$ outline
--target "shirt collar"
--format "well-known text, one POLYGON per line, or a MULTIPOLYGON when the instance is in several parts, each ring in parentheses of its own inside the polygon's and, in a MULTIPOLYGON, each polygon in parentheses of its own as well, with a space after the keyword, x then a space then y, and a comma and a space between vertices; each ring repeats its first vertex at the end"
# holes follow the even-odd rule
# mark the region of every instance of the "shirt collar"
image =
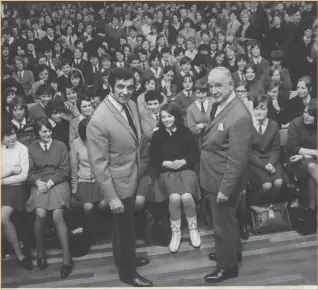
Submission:
MULTIPOLYGON (((208 101, 207 97, 203 102, 204 108, 208 102, 208 101)), ((201 101, 200 103, 197 99, 195 102, 200 108, 201 106, 201 101)))
MULTIPOLYGON (((254 126, 258 126, 257 127, 261 124, 260 123, 256 118, 253 118, 253 122, 254 126)), ((267 117, 263 122, 262 125, 266 127, 267 127, 269 121, 267 117)))
POLYGON ((185 90, 183 90, 183 92, 186 97, 191 97, 192 93, 192 91, 189 91, 189 92, 185 90), (190 92, 190 96, 189 95, 190 92))
POLYGON ((48 119, 50 123, 52 126, 53 129, 56 125, 56 122, 55 122, 50 118, 48 119))
POLYGON ((11 122, 15 125, 15 126, 19 128, 20 127, 20 123, 21 124, 24 126, 26 125, 26 118, 24 118, 21 123, 16 122, 18 121, 14 120, 13 118, 11 122))
POLYGON ((166 129, 166 130, 169 134, 171 136, 173 132, 174 134, 177 130, 177 127, 176 127, 172 130, 170 130, 166 129))
POLYGON ((219 105, 223 110, 235 97, 236 96, 234 91, 232 91, 231 95, 227 98, 228 99, 224 101, 220 103, 219 104, 219 105))
MULTIPOLYGON (((45 151, 45 143, 44 143, 40 141, 39 140, 39 144, 44 151, 45 151)), ((52 143, 53 139, 51 139, 47 144, 46 142, 47 148, 48 151, 52 143)))
POLYGON ((121 112, 123 109, 123 105, 119 103, 110 95, 109 94, 108 98, 110 102, 114 105, 117 110, 121 113, 121 112))

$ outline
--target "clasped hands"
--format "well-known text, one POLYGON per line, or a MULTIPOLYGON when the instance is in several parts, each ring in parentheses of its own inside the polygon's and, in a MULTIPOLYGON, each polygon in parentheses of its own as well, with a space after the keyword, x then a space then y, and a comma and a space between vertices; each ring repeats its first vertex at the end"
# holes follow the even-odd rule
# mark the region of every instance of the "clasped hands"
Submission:
POLYGON ((186 164, 186 162, 183 158, 182 160, 168 161, 164 161, 162 164, 162 166, 167 168, 170 169, 176 170, 180 168, 186 164))
POLYGON ((46 182, 39 180, 36 183, 36 184, 38 191, 38 195, 42 195, 49 191, 50 189, 54 184, 51 180, 50 180, 46 182))
POLYGON ((265 167, 265 168, 270 174, 274 174, 276 171, 274 167, 271 163, 268 163, 265 167))

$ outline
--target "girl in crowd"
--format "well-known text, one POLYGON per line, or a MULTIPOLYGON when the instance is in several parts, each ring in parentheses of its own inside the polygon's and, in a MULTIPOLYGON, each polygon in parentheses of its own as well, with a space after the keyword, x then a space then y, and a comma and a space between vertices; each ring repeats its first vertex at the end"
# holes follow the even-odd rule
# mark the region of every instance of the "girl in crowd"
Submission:
POLYGON ((233 77, 234 85, 237 86, 241 83, 246 81, 244 70, 245 67, 248 62, 248 57, 246 54, 242 54, 237 56, 236 55, 235 61, 237 69, 237 71, 233 72, 232 77, 233 77))
POLYGON ((262 94, 256 97, 253 102, 254 112, 255 117, 253 121, 254 126, 252 134, 252 150, 250 158, 248 173, 249 177, 249 183, 251 194, 248 198, 249 204, 272 203, 279 201, 281 188, 283 184, 282 175, 282 170, 279 159, 280 149, 280 138, 278 124, 267 117, 268 109, 268 95, 262 94))
POLYGON ((283 114, 282 119, 283 124, 287 124, 295 118, 300 116, 302 115, 306 105, 311 101, 312 97, 311 98, 312 86, 312 79, 308 76, 304 76, 299 79, 297 85, 297 96, 291 99, 287 102, 286 103, 286 107, 283 114))
POLYGON ((69 80, 73 87, 73 89, 77 91, 78 96, 81 96, 85 94, 86 90, 84 78, 82 73, 80 70, 76 69, 73 68, 70 72, 69 76, 69 80))
POLYGON ((48 103, 45 109, 46 115, 47 116, 52 128, 52 139, 54 139, 62 142, 67 147, 68 151, 70 150, 69 143, 69 121, 65 120, 63 117, 64 114, 66 109, 63 101, 57 98, 58 99, 50 100, 48 103))
POLYGON ((20 212, 25 211, 26 195, 24 184, 28 176, 29 164, 28 150, 27 147, 18 141, 16 133, 12 123, 7 120, 3 120, 2 123, 1 137, 2 141, 2 168, 1 173, 2 209, 1 207, 2 215, 2 228, 4 236, 9 242, 13 248, 15 254, 21 266, 26 269, 32 270, 33 266, 32 259, 21 250, 16 228, 12 221, 12 217, 15 211, 20 212))
POLYGON ((34 124, 34 133, 38 140, 29 146, 29 153, 30 167, 28 181, 31 186, 31 194, 26 206, 28 212, 35 211, 36 217, 34 227, 36 239, 37 251, 37 266, 42 270, 47 269, 47 261, 45 257, 44 244, 44 232, 48 211, 52 211, 53 218, 63 255, 63 261, 60 273, 60 278, 65 279, 72 271, 72 262, 69 250, 68 230, 63 217, 64 207, 69 207, 70 201, 70 189, 68 181, 70 168, 67 148, 62 142, 52 139, 52 126, 47 117, 39 117, 34 124))
POLYGON ((70 160, 71 168, 71 181, 72 203, 75 205, 83 206, 86 218, 84 224, 87 236, 90 240, 90 243, 94 242, 94 219, 95 215, 94 206, 98 206, 101 209, 105 209, 107 205, 105 198, 100 189, 97 185, 93 177, 90 167, 87 153, 86 130, 89 122, 89 118, 82 118, 78 125, 78 130, 79 138, 76 138, 71 144, 70 160))
POLYGON ((314 212, 316 208, 317 196, 316 197, 317 183, 317 104, 316 100, 311 100, 306 105, 302 116, 297 117, 290 122, 288 129, 287 152, 289 158, 290 168, 297 178, 304 180, 307 184, 309 204, 309 208, 314 212))
POLYGON ((33 129, 33 125, 28 116, 28 110, 27 105, 22 97, 15 97, 9 105, 9 112, 11 117, 11 121, 13 125, 16 132, 17 138, 18 141, 24 145, 27 146, 33 142, 34 138, 33 129))
POLYGON ((173 13, 171 16, 171 22, 169 32, 169 38, 168 40, 170 45, 175 44, 177 39, 177 37, 179 33, 183 28, 183 26, 180 22, 179 17, 176 13, 173 13))
POLYGON ((211 98, 207 98, 208 94, 208 87, 205 79, 200 79, 195 84, 195 91, 196 101, 190 105, 187 109, 187 126, 191 131, 195 138, 196 143, 198 148, 200 148, 200 134, 210 120, 210 115, 212 107, 212 103, 213 103, 211 98))
POLYGON ((5 120, 10 120, 11 118, 9 108, 10 104, 16 96, 15 90, 14 89, 9 87, 10 88, 5 89, 5 90, 3 93, 2 110, 1 117, 2 115, 2 120, 7 119, 5 120))
POLYGON ((144 92, 144 87, 141 82, 141 78, 142 76, 141 71, 137 68, 133 68, 131 69, 134 77, 135 83, 135 89, 132 96, 131 100, 137 103, 137 97, 144 92))
POLYGON ((245 77, 246 81, 249 86, 249 96, 251 100, 254 100, 258 95, 266 93, 265 92, 264 87, 262 82, 256 77, 257 71, 256 65, 249 63, 245 66, 243 73, 244 72, 245 77))
POLYGON ((78 130, 80 121, 84 119, 85 118, 90 118, 93 112, 93 108, 90 100, 89 97, 84 97, 84 96, 77 102, 77 106, 81 115, 71 120, 69 128, 69 142, 70 146, 71 144, 75 139, 79 137, 79 132, 78 130))
POLYGON ((240 83, 239 83, 235 90, 236 95, 243 101, 246 106, 252 117, 254 117, 254 112, 253 103, 252 99, 251 101, 248 95, 249 90, 249 86, 246 81, 245 83, 244 81, 240 83))
POLYGON ((169 248, 172 253, 177 252, 180 246, 181 240, 181 203, 182 203, 188 223, 190 232, 190 239, 193 247, 198 248, 201 244, 201 240, 197 225, 196 208, 194 200, 199 200, 201 196, 200 190, 196 174, 193 170, 195 164, 199 159, 199 155, 191 131, 183 125, 182 117, 179 108, 174 104, 166 104, 161 107, 160 116, 159 128, 153 135, 150 145, 150 162, 160 174, 157 182, 155 188, 158 201, 169 198, 169 209, 171 224, 172 236, 169 248))
POLYGON ((78 92, 73 87, 69 86, 68 85, 65 89, 65 92, 66 100, 64 103, 66 110, 64 114, 63 118, 69 121, 69 122, 73 119, 80 116, 80 113, 78 108, 76 105, 78 101, 78 92))

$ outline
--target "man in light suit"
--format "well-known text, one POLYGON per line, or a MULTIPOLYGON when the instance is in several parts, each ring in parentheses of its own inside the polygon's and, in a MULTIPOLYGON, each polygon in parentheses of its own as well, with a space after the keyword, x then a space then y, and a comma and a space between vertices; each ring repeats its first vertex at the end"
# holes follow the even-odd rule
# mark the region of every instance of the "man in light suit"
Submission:
POLYGON ((121 281, 136 287, 151 287, 153 283, 137 274, 136 267, 146 265, 149 261, 146 259, 136 259, 135 252, 135 225, 134 216, 135 194, 139 180, 140 164, 140 155, 139 151, 141 136, 140 124, 136 106, 134 102, 130 100, 134 89, 134 78, 131 72, 124 68, 115 68, 110 72, 109 79, 109 84, 111 88, 111 92, 99 106, 92 117, 87 129, 87 135, 88 155, 91 168, 93 175, 105 198, 108 203, 113 214, 113 254, 115 262, 118 268, 119 276, 121 281))
POLYGON ((237 206, 239 201, 240 193, 245 189, 246 183, 246 175, 251 144, 252 121, 249 113, 245 105, 234 93, 234 83, 230 71, 223 67, 216 67, 209 72, 208 81, 209 88, 214 102, 210 116, 212 116, 202 135, 201 143, 202 142, 200 178, 202 188, 210 194, 211 205, 215 238, 215 246, 216 252, 209 255, 210 260, 216 261, 216 271, 205 276, 205 282, 219 282, 238 276, 238 271, 237 263, 241 261, 242 257, 240 243, 240 237, 239 226, 237 218, 237 206))

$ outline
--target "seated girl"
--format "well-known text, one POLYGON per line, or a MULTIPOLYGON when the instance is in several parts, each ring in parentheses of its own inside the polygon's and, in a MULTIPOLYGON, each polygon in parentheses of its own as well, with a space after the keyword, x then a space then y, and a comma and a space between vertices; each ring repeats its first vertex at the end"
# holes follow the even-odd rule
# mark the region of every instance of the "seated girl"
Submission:
POLYGON ((95 218, 96 212, 93 207, 97 205, 99 209, 105 209, 107 205, 104 196, 94 180, 90 167, 87 154, 86 133, 86 129, 89 122, 89 118, 84 118, 79 122, 78 129, 79 138, 76 138, 71 144, 70 160, 71 168, 71 182, 72 204, 83 206, 85 214, 85 219, 84 226, 86 229, 87 236, 90 237, 90 243, 94 243, 95 231, 96 227, 94 225, 96 222, 95 218))
POLYGON ((253 103, 252 99, 251 101, 248 95, 249 89, 249 85, 247 84, 248 83, 244 81, 239 83, 235 90, 237 96, 243 101, 246 106, 252 117, 254 117, 254 112, 253 103))
POLYGON ((9 105, 9 112, 11 116, 11 121, 13 125, 17 135, 17 140, 24 145, 27 146, 33 142, 34 138, 33 129, 33 125, 28 116, 28 109, 27 105, 22 97, 15 97, 9 105))
POLYGON ((12 123, 7 120, 3 120, 2 123, 1 137, 2 141, 2 163, 1 178, 2 214, 2 228, 4 236, 10 243, 19 262, 22 267, 31 271, 33 267, 32 259, 23 253, 20 247, 17 230, 12 221, 12 215, 15 211, 20 212, 25 211, 26 195, 25 189, 23 185, 28 176, 29 164, 28 150, 26 146, 17 141, 17 136, 12 123))
POLYGON ((317 104, 316 100, 311 100, 305 107, 303 116, 297 117, 290 122, 288 129, 287 154, 289 156, 290 166, 291 169, 297 178, 303 179, 307 182, 308 188, 309 208, 314 211, 316 209, 317 195, 316 197, 317 184, 317 113, 317 104))
POLYGON ((34 124, 34 133, 38 140, 29 146, 29 155, 30 167, 28 181, 31 185, 31 194, 26 206, 28 212, 36 211, 36 218, 34 226, 36 239, 37 251, 37 266, 42 270, 47 269, 47 261, 45 257, 44 244, 44 233, 48 212, 52 212, 53 220, 62 250, 63 257, 63 261, 60 273, 60 278, 65 279, 72 271, 72 262, 69 250, 68 230, 64 220, 64 208, 70 206, 70 187, 68 182, 70 170, 68 152, 66 146, 60 141, 52 139, 52 126, 47 117, 39 117, 34 124))
POLYGON ((190 239, 193 247, 198 248, 202 244, 197 225, 197 221, 195 199, 200 200, 201 194, 197 177, 193 170, 195 163, 199 160, 199 156, 194 139, 190 130, 184 126, 181 114, 177 104, 169 103, 162 106, 160 112, 160 117, 159 128, 153 135, 150 145, 150 162, 155 168, 160 175, 155 185, 155 189, 156 201, 160 202, 169 198, 169 209, 172 232, 172 237, 169 247, 171 252, 174 253, 178 251, 181 241, 181 203, 182 203, 188 222, 190 233, 190 239))
POLYGON ((252 134, 252 151, 250 157, 248 173, 249 187, 250 187, 251 193, 248 199, 249 204, 274 203, 279 201, 281 188, 283 184, 282 175, 282 170, 279 159, 280 153, 280 137, 277 123, 267 117, 268 108, 268 95, 263 94, 256 97, 253 102, 254 112, 255 117, 253 121, 254 126, 252 134))

